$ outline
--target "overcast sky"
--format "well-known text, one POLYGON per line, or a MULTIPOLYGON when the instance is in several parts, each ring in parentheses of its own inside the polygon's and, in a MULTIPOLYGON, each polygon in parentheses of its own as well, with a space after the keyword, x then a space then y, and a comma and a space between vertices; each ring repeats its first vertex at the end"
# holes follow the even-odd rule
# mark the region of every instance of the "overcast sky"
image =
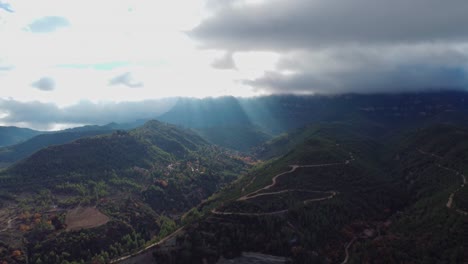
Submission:
POLYGON ((18 125, 46 129, 69 125, 121 121, 156 115, 168 107, 168 101, 158 101, 154 99, 177 96, 200 97, 226 95, 247 96, 280 93, 298 93, 393 92, 467 88, 468 36, 468 0, 354 0, 350 1, 336 0, 122 0, 80 0, 0 0, 0 125, 18 125), (130 111, 124 118, 119 113, 130 111), (37 118, 42 112, 45 117, 37 118))

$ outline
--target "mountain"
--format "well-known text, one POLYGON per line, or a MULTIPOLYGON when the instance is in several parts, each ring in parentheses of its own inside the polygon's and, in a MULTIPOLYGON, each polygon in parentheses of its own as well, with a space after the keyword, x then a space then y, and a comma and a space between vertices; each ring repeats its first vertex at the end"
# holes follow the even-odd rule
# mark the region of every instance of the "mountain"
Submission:
POLYGON ((150 120, 142 119, 141 120, 137 120, 133 122, 123 123, 118 123, 112 122, 105 125, 88 125, 70 128, 60 131, 56 131, 59 132, 83 132, 90 131, 107 130, 105 131, 114 130, 128 130, 136 128, 143 125, 150 120))
POLYGON ((240 104, 237 98, 231 97, 222 97, 220 98, 192 99, 186 98, 181 98, 171 110, 164 114, 158 117, 158 120, 194 129, 204 138, 208 141, 214 144, 240 151, 248 151, 252 147, 262 143, 271 138, 270 134, 266 132, 252 123, 240 104))
POLYGON ((238 141, 237 137, 232 137, 234 141, 229 142, 230 137, 219 140, 226 131, 227 126, 246 135, 244 144, 240 150, 244 150, 257 146, 260 141, 270 139, 247 131, 258 131, 262 134, 275 136, 299 128, 313 124, 324 122, 351 122, 358 123, 362 121, 380 123, 397 130, 402 127, 417 127, 434 123, 454 123, 460 125, 468 124, 468 93, 457 91, 449 92, 434 92, 395 94, 348 94, 328 96, 321 95, 305 96, 295 96, 289 95, 246 98, 223 97, 219 98, 197 99, 181 98, 171 110, 157 118, 158 120, 198 130, 209 141, 227 147, 236 146, 238 141))
POLYGON ((0 147, 3 146, 7 146, 19 143, 35 136, 42 133, 42 132, 26 128, 22 128, 10 126, 8 127, 0 127, 0 147))
POLYGON ((466 154, 468 150, 468 129, 452 125, 433 125, 395 130, 373 123, 334 122, 313 125, 278 137, 258 148, 256 153, 267 160, 191 211, 199 219, 185 228, 185 234, 171 248, 163 245, 152 251, 158 263, 182 263, 189 259, 194 263, 217 259, 221 256, 234 259, 243 252, 259 252, 288 258, 294 263, 340 263, 344 261, 351 263, 464 263, 467 258, 465 237, 468 231, 467 218, 467 191, 462 174, 466 169, 466 154))
POLYGON ((0 248, 0 259, 4 251, 9 255, 13 249, 28 253, 29 263, 53 263, 67 261, 104 261, 133 252, 173 231, 179 222, 181 215, 216 191, 235 179, 236 175, 241 173, 248 167, 242 159, 208 143, 192 131, 156 121, 149 121, 142 126, 129 131, 118 131, 108 134, 81 138, 66 144, 50 146, 40 150, 0 172, 0 213, 0 218, 10 236, 5 242, 9 247, 0 248))
POLYGON ((6 147, 0 148, 0 164, 6 166, 20 160, 25 158, 37 151, 48 146, 64 144, 80 138, 94 136, 102 134, 112 133, 113 130, 106 130, 102 129, 100 130, 93 130, 78 132, 73 132, 71 129, 70 132, 60 132, 44 134, 39 135, 18 144, 6 147))
POLYGON ((40 134, 17 144, 0 148, 0 167, 5 167, 11 165, 11 164, 27 157, 37 151, 48 146, 64 144, 80 138, 112 133, 113 131, 120 130, 129 130, 144 124, 144 120, 140 120, 130 123, 119 124, 117 123, 111 123, 102 126, 96 125, 90 125, 72 128, 54 132, 44 132, 44 134, 40 134))
POLYGON ((465 173, 468 148, 467 105, 468 94, 463 92, 434 92, 401 94, 314 96, 273 96, 253 98, 181 99, 175 107, 159 118, 168 122, 150 121, 135 129, 79 138, 70 142, 42 148, 0 172, 0 261, 11 263, 110 263, 219 263, 262 259, 267 262, 284 260, 294 263, 466 263, 468 198, 465 173))
POLYGON ((239 99, 232 97, 222 97, 218 98, 207 98, 203 99, 181 98, 178 101, 172 109, 158 117, 159 120, 191 128, 201 128, 226 125, 251 124, 249 117, 240 104, 239 99))
POLYGON ((321 95, 305 96, 271 96, 248 98, 240 98, 228 97, 204 99, 191 99, 183 98, 169 111, 157 118, 163 121, 191 128, 198 128, 237 124, 248 125, 255 125, 264 130, 273 134, 279 134, 317 122, 347 121, 357 118, 364 118, 380 122, 400 124, 406 124, 416 121, 421 123, 430 120, 438 120, 442 122, 448 122, 447 117, 457 115, 466 121, 466 115, 468 111, 468 92, 452 91, 454 92, 434 92, 395 94, 348 94, 328 96, 321 95))

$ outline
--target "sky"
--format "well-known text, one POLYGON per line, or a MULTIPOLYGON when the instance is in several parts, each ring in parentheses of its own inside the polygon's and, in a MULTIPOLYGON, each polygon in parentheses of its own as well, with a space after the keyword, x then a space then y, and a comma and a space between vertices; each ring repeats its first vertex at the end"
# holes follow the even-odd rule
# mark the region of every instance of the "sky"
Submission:
POLYGON ((169 97, 250 96, 274 94, 314 94, 402 92, 413 91, 467 88, 468 46, 468 1, 464 0, 355 0, 351 1, 333 0, 119 0, 80 1, 64 0, 0 0, 0 125, 16 125, 48 130, 83 124, 101 124, 112 121, 121 122, 154 117, 170 108, 175 100, 160 99, 169 97))

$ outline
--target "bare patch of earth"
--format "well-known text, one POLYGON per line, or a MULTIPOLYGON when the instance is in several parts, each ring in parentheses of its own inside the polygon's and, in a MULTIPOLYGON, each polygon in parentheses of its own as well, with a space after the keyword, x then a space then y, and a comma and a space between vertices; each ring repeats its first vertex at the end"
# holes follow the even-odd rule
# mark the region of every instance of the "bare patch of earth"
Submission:
POLYGON ((109 217, 100 212, 97 208, 91 207, 78 207, 68 211, 66 216, 65 223, 67 226, 67 231, 70 231, 82 229, 87 229, 97 227, 106 224, 110 219, 109 217))

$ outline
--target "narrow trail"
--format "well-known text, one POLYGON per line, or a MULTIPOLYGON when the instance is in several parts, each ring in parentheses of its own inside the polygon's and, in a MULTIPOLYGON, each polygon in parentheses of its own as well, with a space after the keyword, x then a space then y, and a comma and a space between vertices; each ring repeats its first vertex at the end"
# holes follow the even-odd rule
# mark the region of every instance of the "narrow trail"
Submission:
POLYGON ((349 258, 349 249, 353 243, 354 243, 357 238, 355 236, 351 241, 346 244, 345 249, 345 259, 340 263, 342 264, 346 264, 348 262, 349 258))
MULTIPOLYGON (((459 188, 458 188, 449 195, 448 200, 446 204, 446 207, 450 209, 454 209, 457 213, 464 215, 468 215, 468 212, 464 211, 463 210, 454 208, 453 204, 453 200, 456 193, 462 189, 467 184, 467 180, 465 175, 459 171, 443 166, 439 163, 436 163, 437 166, 441 168, 449 171, 458 175, 462 178, 462 183, 459 188)), ((442 159, 444 158, 440 156, 432 153, 426 152, 420 149, 417 150, 422 154, 434 157, 438 159, 442 159)))
POLYGON ((335 197, 335 196, 339 194, 339 192, 337 191, 330 191, 328 192, 323 192, 326 193, 330 193, 330 195, 326 197, 317 198, 305 200, 304 203, 306 205, 310 204, 310 203, 322 201, 331 199, 335 197))
POLYGON ((256 177, 257 176, 254 176, 249 183, 242 188, 242 192, 244 192, 247 187, 249 186, 255 181, 256 177))
POLYGON ((272 182, 273 183, 262 188, 250 193, 243 196, 237 199, 239 201, 250 199, 249 197, 261 191, 270 189, 270 188, 275 186, 277 181, 277 178, 283 175, 291 173, 295 171, 299 166, 295 165, 290 165, 291 168, 292 166, 291 170, 278 174, 277 175, 273 177, 272 182))
POLYGON ((220 212, 215 209, 214 208, 211 212, 212 214, 219 215, 227 215, 246 216, 260 216, 277 215, 286 213, 290 210, 288 209, 286 209, 277 211, 262 213, 250 213, 232 212, 220 212))
POLYGON ((8 229, 12 229, 13 228, 12 225, 12 221, 16 219, 17 218, 10 218, 7 222, 7 227, 4 228, 0 230, 0 232, 4 232, 8 230, 8 229))
POLYGON ((287 224, 293 231, 297 233, 301 233, 298 228, 296 228, 288 219, 287 224))
MULTIPOLYGON (((335 191, 314 191, 302 189, 286 189, 284 190, 274 192, 262 193, 261 193, 251 196, 241 200, 239 199, 236 201, 243 201, 255 198, 257 197, 274 195, 283 193, 294 192, 298 192, 317 193, 331 193, 332 195, 329 196, 333 196, 336 195, 336 193, 335 191), (334 193, 335 193, 334 195, 333 194, 334 193)), ((319 199, 324 199, 322 198, 316 198, 319 199)), ((310 199, 313 200, 315 199, 310 199)))
MULTIPOLYGON (((330 195, 329 196, 317 198, 309 199, 303 201, 304 205, 307 205, 311 203, 316 202, 327 200, 334 198, 339 192, 335 191, 312 191, 297 189, 287 189, 289 190, 285 190, 271 193, 264 193, 253 196, 248 198, 244 200, 243 201, 254 198, 260 196, 270 195, 274 195, 280 193, 290 192, 297 191, 306 191, 312 193, 330 193, 330 195)), ((286 213, 290 210, 289 209, 285 209, 271 212, 259 213, 252 213, 230 212, 222 212, 218 211, 214 209, 210 212, 216 215, 229 215, 252 216, 259 216, 276 215, 286 213)))
POLYGON ((184 227, 181 227, 169 235, 159 241, 148 246, 132 254, 127 255, 110 261, 109 263, 117 263, 125 260, 135 256, 139 255, 152 248, 162 244, 169 240, 173 238, 183 231, 184 227))

